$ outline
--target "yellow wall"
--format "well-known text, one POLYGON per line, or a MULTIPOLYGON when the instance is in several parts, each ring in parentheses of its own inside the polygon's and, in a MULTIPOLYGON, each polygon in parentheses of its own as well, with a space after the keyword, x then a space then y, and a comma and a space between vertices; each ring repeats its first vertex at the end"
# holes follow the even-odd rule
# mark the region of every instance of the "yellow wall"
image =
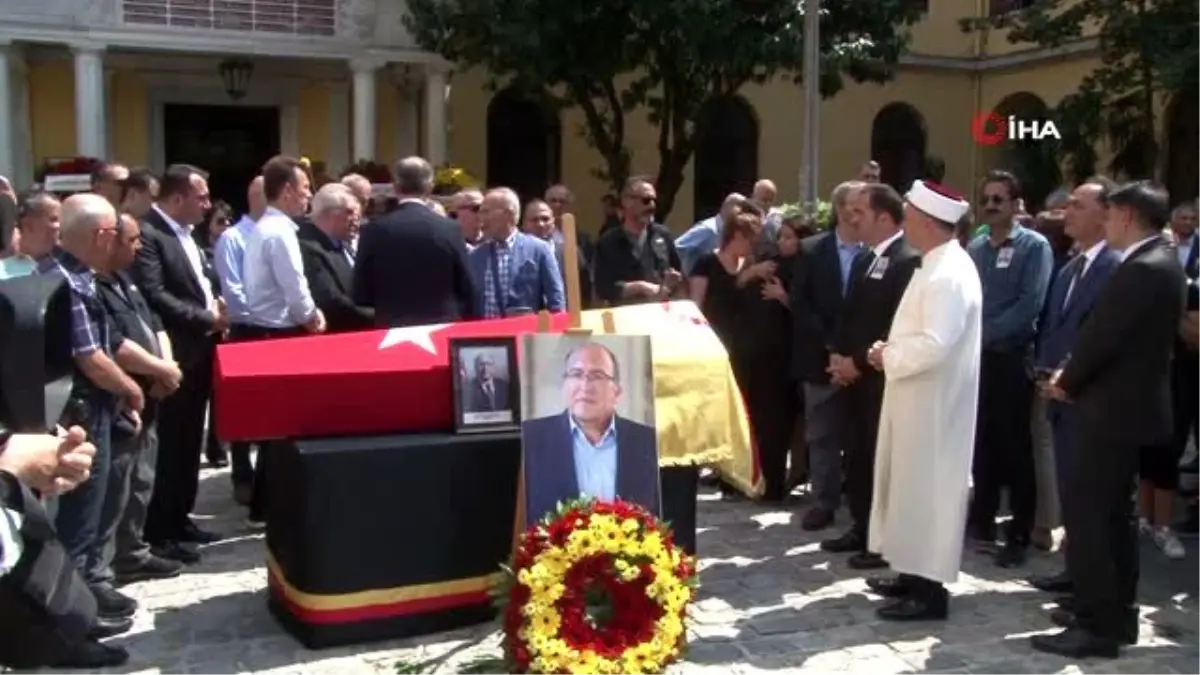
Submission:
POLYGON ((71 61, 56 61, 43 63, 31 62, 28 68, 32 147, 36 171, 48 158, 68 158, 76 156, 74 104, 74 79, 71 61))
POLYGON ((326 84, 317 82, 309 82, 301 87, 298 99, 297 137, 300 155, 315 161, 321 161, 328 157, 331 136, 330 129, 330 90, 326 84))
POLYGON ((150 113, 146 86, 134 71, 126 71, 115 72, 109 93, 110 105, 112 113, 108 121, 110 143, 115 159, 133 166, 149 166, 152 162, 151 152, 149 146, 150 113))

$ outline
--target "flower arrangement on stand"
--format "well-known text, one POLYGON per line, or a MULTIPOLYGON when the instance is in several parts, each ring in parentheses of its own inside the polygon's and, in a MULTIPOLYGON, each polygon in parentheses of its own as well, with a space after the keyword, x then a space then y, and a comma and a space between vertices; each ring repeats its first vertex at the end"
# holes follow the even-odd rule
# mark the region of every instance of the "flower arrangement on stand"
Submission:
POLYGON ((478 187, 479 184, 473 176, 461 167, 450 165, 444 165, 435 170, 433 195, 438 196, 448 196, 469 188, 478 187))
POLYGON ((91 189, 91 177, 93 173, 103 167, 104 162, 98 158, 80 156, 69 159, 48 160, 37 173, 36 182, 44 191, 67 194, 87 191, 91 189))
POLYGON ((670 530, 642 508, 619 500, 615 502, 583 500, 567 504, 523 534, 497 597, 502 607, 505 656, 510 673, 661 673, 681 656, 686 640, 686 608, 693 598, 697 581, 694 561, 675 546, 670 530))

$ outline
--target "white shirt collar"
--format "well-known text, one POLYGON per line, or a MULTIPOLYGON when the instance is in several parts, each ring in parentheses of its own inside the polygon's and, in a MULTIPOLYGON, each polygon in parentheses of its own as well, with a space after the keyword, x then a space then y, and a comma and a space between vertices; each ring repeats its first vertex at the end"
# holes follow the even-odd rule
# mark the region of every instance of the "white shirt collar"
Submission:
MULTIPOLYGON (((616 432, 615 423, 617 415, 614 413, 607 428, 597 444, 593 446, 598 446, 602 444, 610 438, 616 438, 616 432)), ((568 411, 568 418, 572 435, 574 437, 578 436, 591 444, 585 433, 572 415, 568 411)))
POLYGON ((151 208, 155 210, 176 233, 182 235, 190 235, 192 230, 192 226, 185 226, 180 224, 163 211, 157 204, 152 204, 151 208))
POLYGON ((1162 235, 1156 233, 1125 248, 1122 252, 1122 262, 1126 261, 1129 257, 1145 246, 1148 243, 1156 239, 1160 239, 1162 235))
POLYGON ((903 230, 898 230, 897 232, 873 248, 873 252, 876 257, 882 257, 889 247, 904 234, 903 230))
POLYGON ((1102 239, 1101 241, 1095 244, 1085 251, 1083 254, 1085 258, 1084 267, 1085 271, 1091 265, 1106 246, 1106 242, 1102 239))

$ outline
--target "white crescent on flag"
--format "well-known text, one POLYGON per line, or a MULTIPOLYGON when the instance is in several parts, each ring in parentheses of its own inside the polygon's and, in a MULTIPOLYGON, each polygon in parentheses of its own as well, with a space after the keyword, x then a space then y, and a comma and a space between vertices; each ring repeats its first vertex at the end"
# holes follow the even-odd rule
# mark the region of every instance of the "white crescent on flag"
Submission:
POLYGON ((437 355, 437 349, 432 340, 431 335, 451 325, 447 323, 416 326, 412 326, 390 329, 380 343, 378 349, 385 349, 405 343, 410 343, 425 350, 430 354, 437 355))

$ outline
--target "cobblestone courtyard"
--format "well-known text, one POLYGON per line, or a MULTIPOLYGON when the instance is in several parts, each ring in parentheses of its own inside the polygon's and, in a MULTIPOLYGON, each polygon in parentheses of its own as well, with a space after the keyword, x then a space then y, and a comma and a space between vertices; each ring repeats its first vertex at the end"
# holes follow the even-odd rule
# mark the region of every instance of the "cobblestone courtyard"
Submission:
MULTIPOLYGON (((1143 548, 1141 641, 1120 660, 1076 663, 1030 651, 1025 637, 1052 628, 1044 609, 1050 599, 1019 581, 1028 574, 1052 572, 1058 560, 1046 554, 1035 555, 1019 573, 998 569, 979 553, 967 552, 961 581, 954 587, 950 619, 944 623, 892 624, 877 621, 862 576, 846 567, 844 557, 819 551, 819 536, 801 531, 794 509, 768 509, 749 503, 720 502, 714 494, 704 494, 699 507, 702 593, 695 606, 689 660, 673 669, 678 672, 749 673, 764 671, 868 673, 935 672, 1042 673, 1055 672, 1198 672, 1197 621, 1197 556, 1192 543, 1187 561, 1167 562, 1148 542, 1143 548)), ((318 651, 307 651, 279 628, 266 610, 263 535, 244 528, 241 509, 233 507, 227 472, 205 471, 198 516, 200 524, 230 537, 204 549, 204 561, 176 579, 132 585, 125 589, 142 602, 133 632, 112 640, 130 649, 131 661, 118 672, 211 673, 392 673, 397 662, 440 661, 439 672, 454 672, 454 664, 488 652, 495 643, 494 626, 488 625, 419 638, 318 651)))

